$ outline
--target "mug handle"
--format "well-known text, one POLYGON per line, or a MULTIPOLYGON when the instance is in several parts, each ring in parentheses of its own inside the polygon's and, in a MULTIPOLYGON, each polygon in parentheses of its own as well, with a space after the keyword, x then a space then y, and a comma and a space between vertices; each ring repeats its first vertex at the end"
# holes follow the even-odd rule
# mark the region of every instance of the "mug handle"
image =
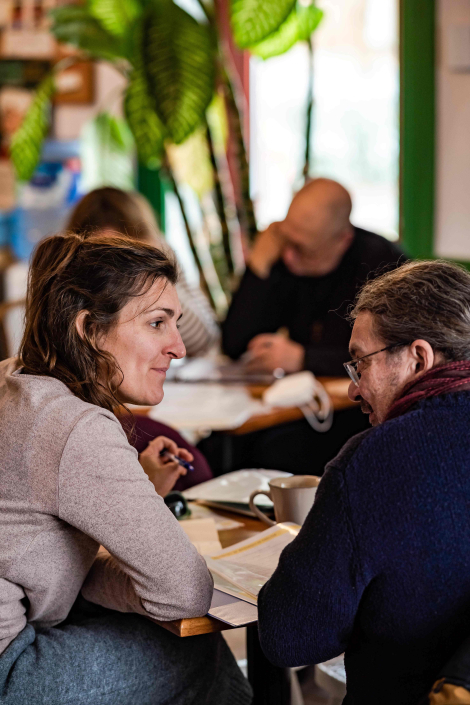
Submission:
POLYGON ((254 503, 254 499, 257 495, 262 494, 266 496, 272 500, 271 495, 269 491, 260 490, 256 490, 251 493, 249 500, 249 507, 260 520, 266 523, 270 526, 275 526, 276 522, 272 520, 263 513, 254 503))

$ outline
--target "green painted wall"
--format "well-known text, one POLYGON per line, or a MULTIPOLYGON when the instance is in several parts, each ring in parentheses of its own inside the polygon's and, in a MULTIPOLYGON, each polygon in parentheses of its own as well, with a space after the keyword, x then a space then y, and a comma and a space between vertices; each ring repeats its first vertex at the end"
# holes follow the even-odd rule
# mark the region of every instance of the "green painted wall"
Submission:
POLYGON ((161 231, 165 234, 165 195, 166 185, 162 178, 158 169, 150 169, 140 164, 139 163, 137 173, 137 188, 140 193, 145 196, 152 206, 154 210, 161 231))
POLYGON ((417 258, 428 258, 434 255, 435 150, 435 0, 400 0, 400 61, 401 83, 400 114, 401 123, 400 166, 400 226, 402 243, 409 254, 417 258))

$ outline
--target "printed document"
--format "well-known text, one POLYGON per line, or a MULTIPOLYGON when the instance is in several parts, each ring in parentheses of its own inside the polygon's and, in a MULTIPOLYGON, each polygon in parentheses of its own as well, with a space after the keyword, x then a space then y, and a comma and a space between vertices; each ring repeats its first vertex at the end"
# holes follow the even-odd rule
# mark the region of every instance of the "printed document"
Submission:
POLYGON ((215 579, 222 578, 224 582, 216 584, 217 589, 226 592, 231 589, 229 593, 242 599, 251 598, 250 602, 256 604, 257 597, 261 588, 271 576, 277 567, 282 550, 293 540, 300 530, 300 526, 292 523, 280 523, 252 537, 210 556, 205 556, 207 564, 215 579), (233 592, 233 587, 238 588, 237 592, 233 592), (225 587, 228 582, 229 588, 225 587))

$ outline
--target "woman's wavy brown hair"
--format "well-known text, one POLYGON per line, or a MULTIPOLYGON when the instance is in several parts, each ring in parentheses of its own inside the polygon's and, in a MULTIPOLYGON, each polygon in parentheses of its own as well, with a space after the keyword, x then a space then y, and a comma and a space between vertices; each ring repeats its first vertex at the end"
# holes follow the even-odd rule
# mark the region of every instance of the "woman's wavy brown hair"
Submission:
POLYGON ((106 237, 68 234, 49 237, 38 245, 30 268, 25 319, 25 330, 20 350, 20 361, 26 374, 51 376, 61 381, 80 399, 110 410, 119 405, 115 392, 122 381, 122 372, 113 356, 99 348, 99 339, 115 325, 121 310, 131 298, 144 295, 159 278, 175 285, 178 276, 176 264, 167 254, 148 244, 124 237, 106 237), (84 310, 88 312, 83 324, 83 337, 78 334, 76 323, 78 314, 84 310))

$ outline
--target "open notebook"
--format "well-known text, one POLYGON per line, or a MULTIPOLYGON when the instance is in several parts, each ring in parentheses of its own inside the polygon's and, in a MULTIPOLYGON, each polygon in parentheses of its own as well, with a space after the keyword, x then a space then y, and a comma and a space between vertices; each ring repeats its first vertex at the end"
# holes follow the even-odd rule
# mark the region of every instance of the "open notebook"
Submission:
POLYGON ((257 621, 257 599, 260 589, 268 580, 276 569, 282 551, 293 540, 300 530, 300 526, 290 523, 281 523, 212 555, 204 557, 214 578, 214 597, 209 614, 234 626, 240 626, 257 621))

